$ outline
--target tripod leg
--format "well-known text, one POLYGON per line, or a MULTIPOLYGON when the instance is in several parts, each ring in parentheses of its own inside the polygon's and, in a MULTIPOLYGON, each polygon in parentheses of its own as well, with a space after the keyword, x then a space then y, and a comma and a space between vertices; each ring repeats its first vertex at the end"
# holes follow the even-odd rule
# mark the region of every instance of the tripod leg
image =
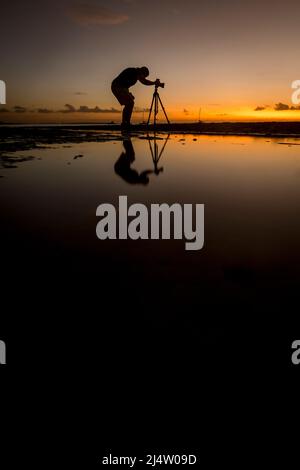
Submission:
POLYGON ((163 111, 165 116, 168 123, 169 125, 170 123, 170 122, 167 115, 164 107, 160 98, 159 94, 158 93, 158 98, 163 111))
POLYGON ((163 153, 166 146, 168 139, 169 141, 170 134, 168 134, 167 138, 166 138, 163 146, 158 157, 157 162, 159 161, 163 153))
POLYGON ((154 146, 155 152, 154 150, 155 158, 155 163, 157 166, 158 158, 158 146, 155 138, 154 142, 154 146))
POLYGON ((156 118, 158 111, 158 102, 157 95, 155 92, 155 99, 154 114, 154 126, 156 126, 156 118))
POLYGON ((155 163, 155 158, 152 147, 149 136, 149 133, 148 135, 148 141, 149 145, 152 158, 154 165, 155 163))
POLYGON ((155 98, 153 94, 153 96, 152 101, 149 114, 147 123, 147 127, 149 125, 151 118, 152 111, 155 98))

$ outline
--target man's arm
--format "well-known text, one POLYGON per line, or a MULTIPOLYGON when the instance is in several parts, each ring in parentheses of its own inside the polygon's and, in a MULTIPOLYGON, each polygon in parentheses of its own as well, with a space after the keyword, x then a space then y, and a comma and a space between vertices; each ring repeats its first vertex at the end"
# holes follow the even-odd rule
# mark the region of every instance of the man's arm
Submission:
POLYGON ((158 80, 154 81, 151 81, 147 79, 143 76, 142 75, 138 77, 138 80, 143 84, 148 86, 155 85, 157 81, 158 80))

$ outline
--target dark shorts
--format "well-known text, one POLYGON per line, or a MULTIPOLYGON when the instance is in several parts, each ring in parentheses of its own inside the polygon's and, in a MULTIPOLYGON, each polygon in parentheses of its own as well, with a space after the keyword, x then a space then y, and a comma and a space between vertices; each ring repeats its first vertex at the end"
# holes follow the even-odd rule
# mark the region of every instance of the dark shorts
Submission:
POLYGON ((122 87, 116 84, 112 83, 111 88, 112 91, 115 96, 121 105, 130 105, 134 103, 134 96, 130 93, 128 88, 122 87))

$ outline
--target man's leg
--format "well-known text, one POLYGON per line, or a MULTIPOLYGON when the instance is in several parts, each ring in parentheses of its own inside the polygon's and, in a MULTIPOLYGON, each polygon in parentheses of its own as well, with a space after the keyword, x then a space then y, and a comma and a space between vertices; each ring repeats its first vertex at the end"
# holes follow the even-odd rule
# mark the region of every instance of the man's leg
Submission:
POLYGON ((134 96, 130 93, 128 88, 125 88, 117 86, 113 83, 112 86, 112 91, 115 96, 119 102, 124 108, 122 114, 122 127, 126 128, 130 126, 130 121, 134 105, 134 96))
POLYGON ((134 96, 128 91, 130 90, 126 90, 126 95, 123 97, 125 98, 124 101, 123 100, 125 106, 123 110, 122 119, 122 126, 128 127, 130 124, 131 116, 133 111, 134 105, 134 96))
POLYGON ((135 100, 131 99, 125 104, 122 115, 122 125, 126 126, 130 126, 131 115, 132 115, 134 105, 134 101, 135 100))

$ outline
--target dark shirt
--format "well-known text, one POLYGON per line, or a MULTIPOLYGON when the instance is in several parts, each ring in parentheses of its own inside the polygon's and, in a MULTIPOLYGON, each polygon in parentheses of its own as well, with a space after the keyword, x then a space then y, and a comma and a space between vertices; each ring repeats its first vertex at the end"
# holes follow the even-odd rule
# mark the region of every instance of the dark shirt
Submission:
POLYGON ((127 68, 121 72, 114 80, 113 83, 118 86, 126 88, 128 88, 136 84, 136 83, 138 79, 138 68, 127 68))

